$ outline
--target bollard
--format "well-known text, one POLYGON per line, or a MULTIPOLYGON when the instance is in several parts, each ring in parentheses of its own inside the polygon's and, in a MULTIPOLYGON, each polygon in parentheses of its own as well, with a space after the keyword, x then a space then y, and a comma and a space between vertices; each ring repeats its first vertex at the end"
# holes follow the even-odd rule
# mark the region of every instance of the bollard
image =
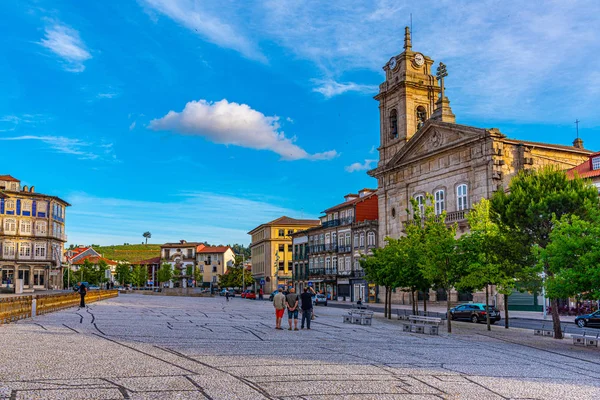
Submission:
POLYGON ((31 307, 31 316, 34 317, 36 316, 37 305, 37 301, 34 297, 32 300, 31 307))

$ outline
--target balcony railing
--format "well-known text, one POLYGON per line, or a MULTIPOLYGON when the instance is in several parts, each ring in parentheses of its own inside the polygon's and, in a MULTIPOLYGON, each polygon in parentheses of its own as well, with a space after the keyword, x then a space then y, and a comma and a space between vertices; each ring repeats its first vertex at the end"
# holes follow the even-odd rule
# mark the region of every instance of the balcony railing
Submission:
POLYGON ((340 225, 340 221, 339 219, 335 219, 333 220, 329 220, 322 223, 322 227, 325 228, 336 227, 340 225))
POLYGON ((337 275, 337 269, 335 268, 314 268, 309 270, 309 275, 312 276, 337 275))
POLYGON ((325 244, 325 251, 333 252, 337 251, 338 246, 336 245, 338 244, 330 243, 329 244, 325 244))
MULTIPOLYGON (((453 223, 466 221, 469 210, 468 209, 464 210, 456 211, 446 213, 446 217, 445 222, 447 224, 453 224, 453 223)), ((417 220, 410 219, 405 222, 405 226, 412 225, 416 225, 421 222, 417 220)), ((435 216, 435 222, 439 222, 439 216, 435 216)))
POLYGON ((294 253, 293 255, 293 259, 294 261, 298 261, 307 260, 308 258, 308 253, 294 253))
POLYGON ((341 246, 342 245, 338 246, 338 253, 345 253, 353 251, 351 245, 345 245, 341 246))
POLYGON ((339 220, 340 221, 340 225, 345 225, 352 224, 354 221, 354 217, 347 217, 339 220))
POLYGON ((325 250, 325 245, 323 244, 318 244, 314 245, 309 245, 308 248, 308 253, 311 254, 315 253, 324 252, 325 250))

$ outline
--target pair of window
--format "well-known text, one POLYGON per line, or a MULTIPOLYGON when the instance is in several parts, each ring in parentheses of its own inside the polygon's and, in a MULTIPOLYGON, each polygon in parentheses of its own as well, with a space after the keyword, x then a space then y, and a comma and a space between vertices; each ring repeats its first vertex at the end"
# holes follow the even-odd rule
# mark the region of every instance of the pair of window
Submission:
POLYGON ((375 233, 373 232, 368 232, 367 237, 367 245, 370 246, 375 246, 375 233))
POLYGON ((16 233, 16 220, 11 218, 8 218, 4 220, 4 231, 7 232, 11 232, 16 233))
MULTIPOLYGON (((466 184, 462 184, 457 186, 456 191, 457 207, 457 211, 460 211, 468 209, 468 188, 466 184)), ((434 192, 434 210, 436 215, 441 214, 446 208, 446 204, 445 202, 446 198, 445 194, 445 190, 441 189, 434 192)), ((418 195, 414 197, 417 203, 418 208, 421 215, 425 214, 424 213, 425 198, 424 195, 418 195)))
POLYGON ((31 244, 29 243, 21 243, 19 246, 19 256, 22 257, 30 257, 31 255, 31 244))

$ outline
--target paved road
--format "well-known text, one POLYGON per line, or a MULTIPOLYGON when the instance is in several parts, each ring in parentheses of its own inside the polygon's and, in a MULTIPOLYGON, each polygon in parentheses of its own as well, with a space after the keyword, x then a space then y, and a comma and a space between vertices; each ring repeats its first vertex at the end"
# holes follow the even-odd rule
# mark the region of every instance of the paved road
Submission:
POLYGON ((287 399, 291 400, 330 399, 600 399, 600 349, 573 348, 568 342, 536 337, 517 329, 507 331, 497 326, 489 333, 483 325, 457 324, 452 335, 430 336, 402 333, 398 322, 376 317, 372 326, 342 324, 343 309, 328 307, 317 308, 317 317, 310 331, 274 330, 272 303, 239 299, 171 297, 134 295, 122 295, 80 310, 75 308, 0 327, 0 399, 287 399))
MULTIPOLYGON (((519 318, 511 318, 509 315, 509 327, 522 328, 531 330, 544 328, 552 329, 552 320, 550 315, 546 321, 537 319, 519 318)), ((581 334, 584 332, 587 334, 596 334, 600 333, 600 329, 589 327, 583 329, 574 324, 574 316, 572 322, 562 322, 563 332, 581 334)), ((348 304, 328 302, 328 307, 347 309, 352 308, 352 304, 348 303, 348 304)), ((373 305, 369 304, 369 308, 375 311, 383 314, 384 309, 382 305, 373 305)), ((496 323, 499 326, 504 326, 504 319, 496 323)), ((396 315, 396 309, 393 308, 392 313, 395 318, 396 315)))

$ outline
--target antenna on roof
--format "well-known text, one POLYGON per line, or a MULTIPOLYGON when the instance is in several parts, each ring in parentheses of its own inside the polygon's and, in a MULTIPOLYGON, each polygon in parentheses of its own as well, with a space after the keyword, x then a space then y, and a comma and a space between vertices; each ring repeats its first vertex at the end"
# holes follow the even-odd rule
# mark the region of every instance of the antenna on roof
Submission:
POLYGON ((578 125, 580 121, 579 121, 577 118, 575 122, 576 126, 576 130, 577 138, 579 138, 578 131, 578 125))

